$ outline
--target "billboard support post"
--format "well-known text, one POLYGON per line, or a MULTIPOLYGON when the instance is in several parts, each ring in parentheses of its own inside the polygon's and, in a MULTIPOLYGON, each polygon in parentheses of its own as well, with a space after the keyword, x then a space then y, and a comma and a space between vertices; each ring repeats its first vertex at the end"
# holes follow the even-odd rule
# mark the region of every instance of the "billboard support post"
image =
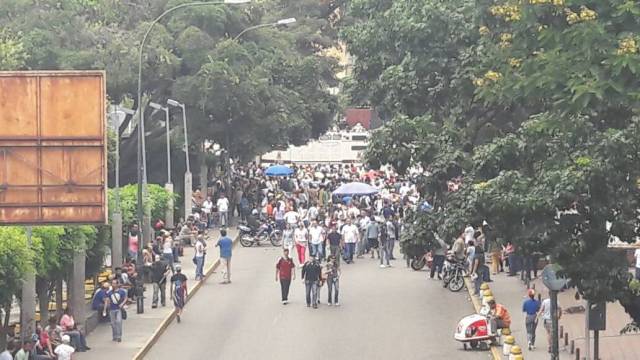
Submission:
MULTIPOLYGON (((22 290, 22 300, 20 310, 21 328, 21 339, 24 340, 30 339, 35 332, 36 295, 35 288, 35 272, 31 271, 25 275, 22 290)), ((27 225, 26 229, 27 247, 31 248, 32 244, 32 227, 27 225)))

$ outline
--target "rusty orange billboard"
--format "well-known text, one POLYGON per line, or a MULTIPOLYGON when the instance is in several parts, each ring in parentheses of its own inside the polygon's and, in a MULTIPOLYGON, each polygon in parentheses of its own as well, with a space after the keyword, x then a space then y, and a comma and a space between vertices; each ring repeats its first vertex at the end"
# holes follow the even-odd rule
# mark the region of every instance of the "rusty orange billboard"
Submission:
POLYGON ((0 72, 0 224, 104 224, 107 220, 106 178, 107 174, 105 110, 105 74, 101 71, 30 71, 26 72, 0 72))

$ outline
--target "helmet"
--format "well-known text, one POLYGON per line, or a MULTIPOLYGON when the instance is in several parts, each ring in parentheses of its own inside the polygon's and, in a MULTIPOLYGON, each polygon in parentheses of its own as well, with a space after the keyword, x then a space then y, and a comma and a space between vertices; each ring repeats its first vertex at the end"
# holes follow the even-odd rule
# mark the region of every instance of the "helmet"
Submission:
POLYGON ((253 209, 251 213, 251 214, 255 216, 256 215, 258 215, 258 213, 257 209, 253 209))

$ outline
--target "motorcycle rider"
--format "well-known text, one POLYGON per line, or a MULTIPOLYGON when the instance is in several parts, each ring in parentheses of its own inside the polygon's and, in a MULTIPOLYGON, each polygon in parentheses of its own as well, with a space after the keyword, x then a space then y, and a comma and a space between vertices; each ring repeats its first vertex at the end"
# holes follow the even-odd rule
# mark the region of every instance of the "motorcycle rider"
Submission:
POLYGON ((254 208, 251 213, 247 218, 247 226, 253 231, 255 231, 259 229, 260 225, 258 218, 258 211, 254 208))

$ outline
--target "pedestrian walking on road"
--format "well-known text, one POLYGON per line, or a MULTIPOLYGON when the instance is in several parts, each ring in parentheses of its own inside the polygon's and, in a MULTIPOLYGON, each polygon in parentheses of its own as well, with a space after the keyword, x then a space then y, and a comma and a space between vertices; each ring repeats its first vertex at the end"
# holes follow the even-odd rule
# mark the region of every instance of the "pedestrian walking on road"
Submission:
POLYGON ((295 280, 295 265, 292 259, 290 258, 288 249, 283 249, 283 256, 279 258, 278 262, 276 264, 276 271, 275 278, 276 282, 280 281, 281 291, 281 300, 283 305, 286 305, 288 302, 288 297, 291 281, 295 280))
POLYGON ((447 244, 438 236, 436 236, 436 240, 438 244, 438 247, 434 248, 433 253, 433 260, 432 265, 430 271, 430 278, 433 279, 435 274, 437 274, 437 278, 440 280, 442 279, 441 274, 445 259, 447 248, 447 244))
POLYGON ((221 237, 218 241, 216 246, 220 248, 220 264, 223 270, 223 279, 222 284, 227 284, 231 283, 231 262, 233 242, 227 235, 227 231, 223 228, 220 232, 221 237))
MULTIPOLYGON (((548 352, 551 353, 552 347, 553 338, 552 333, 552 322, 551 301, 549 296, 542 301, 538 315, 542 319, 544 328, 546 332, 547 336, 548 346, 548 352)), ((557 311, 555 315, 558 320, 561 318, 562 310, 558 304, 557 311)))
POLYGON ((305 264, 306 251, 308 242, 309 234, 308 230, 305 227, 302 221, 300 221, 297 228, 294 231, 294 239, 299 263, 301 267, 305 264))
POLYGON ((205 243, 202 235, 198 235, 198 237, 195 246, 195 251, 194 262, 196 266, 195 277, 196 281, 204 279, 204 272, 203 272, 205 257, 206 247, 206 243, 205 243))
POLYGON ((329 251, 330 255, 336 259, 336 265, 339 266, 340 264, 341 250, 344 245, 341 234, 338 231, 335 223, 332 223, 330 229, 329 233, 327 237, 329 244, 329 251))
POLYGON ((224 193, 222 193, 217 201, 217 209, 219 214, 220 220, 220 227, 225 229, 228 225, 229 218, 228 217, 229 204, 229 200, 226 198, 224 193))
POLYGON ((391 253, 394 241, 395 241, 395 226, 391 219, 388 219, 385 224, 381 225, 385 227, 384 231, 381 233, 380 242, 380 268, 390 267, 390 261, 392 257, 392 253, 391 253))
POLYGON ((352 264, 355 250, 355 246, 358 241, 359 237, 359 231, 357 227, 353 224, 351 219, 347 217, 346 224, 342 228, 342 236, 344 240, 345 246, 345 261, 352 264))
POLYGON ((118 281, 114 279, 111 283, 112 289, 108 292, 104 307, 103 314, 104 315, 108 312, 112 329, 112 341, 121 342, 123 330, 123 326, 122 325, 124 308, 128 301, 127 292, 123 289, 121 289, 118 281))
POLYGON ((187 278, 181 271, 181 267, 179 264, 175 266, 175 274, 170 278, 171 284, 171 290, 172 298, 177 314, 177 322, 180 323, 181 321, 181 316, 183 312, 184 306, 186 302, 187 290, 187 278))
POLYGON ((167 278, 171 270, 169 264, 165 261, 158 255, 156 255, 155 260, 151 267, 151 279, 153 283, 153 287, 152 308, 157 308, 159 300, 162 306, 166 306, 166 288, 167 278))
POLYGON ((293 251, 294 247, 294 230, 291 226, 290 224, 286 223, 285 228, 282 234, 283 242, 282 241, 283 247, 283 248, 288 250, 290 254, 293 251))
POLYGON ((320 265, 314 257, 310 257, 310 259, 303 265, 301 275, 302 279, 305 284, 305 291, 307 308, 313 306, 314 309, 317 309, 318 305, 318 301, 319 283, 321 279, 321 275, 322 269, 320 265))
POLYGON ((317 220, 312 220, 311 225, 309 229, 310 247, 310 254, 316 258, 316 259, 320 259, 324 257, 323 250, 323 244, 325 236, 325 232, 323 227, 319 226, 317 220))
POLYGON ((379 242, 378 240, 379 236, 379 226, 373 215, 372 217, 371 215, 370 220, 364 232, 365 237, 367 242, 367 247, 371 252, 371 259, 375 258, 375 254, 377 253, 380 259, 379 242))
POLYGON ((525 314, 525 323, 527 335, 528 345, 528 350, 535 350, 536 330, 538 322, 538 313, 540 309, 541 305, 539 301, 535 299, 535 289, 528 289, 528 299, 523 302, 522 310, 525 314))
POLYGON ((339 307, 339 284, 340 270, 338 266, 336 257, 330 256, 327 263, 325 267, 325 277, 328 290, 328 305, 330 306, 334 305, 339 307))

